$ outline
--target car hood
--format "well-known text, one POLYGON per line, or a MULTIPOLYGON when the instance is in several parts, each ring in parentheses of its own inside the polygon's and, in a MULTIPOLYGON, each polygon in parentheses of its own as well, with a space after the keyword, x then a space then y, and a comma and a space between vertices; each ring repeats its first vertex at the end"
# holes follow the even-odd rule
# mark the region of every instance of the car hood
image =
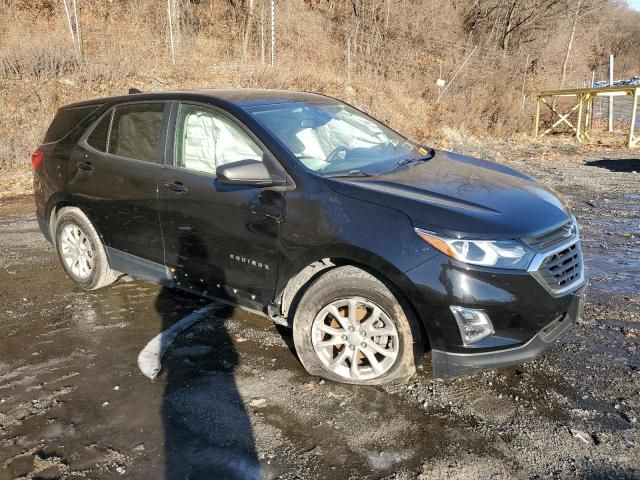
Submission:
POLYGON ((408 215, 416 227, 448 235, 482 239, 508 239, 528 237, 545 231, 568 220, 570 215, 565 206, 551 191, 530 177, 502 165, 445 151, 436 151, 435 155, 428 161, 376 177, 327 178, 330 187, 338 193, 379 205, 397 209, 408 215))

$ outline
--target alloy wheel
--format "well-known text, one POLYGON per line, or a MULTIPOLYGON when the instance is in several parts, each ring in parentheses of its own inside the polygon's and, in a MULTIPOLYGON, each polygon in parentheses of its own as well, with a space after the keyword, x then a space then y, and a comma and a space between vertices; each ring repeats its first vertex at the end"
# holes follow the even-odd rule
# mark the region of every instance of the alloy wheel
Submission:
POLYGON ((323 307, 313 321, 311 337, 313 347, 322 364, 332 372, 342 378, 356 380, 368 380, 376 378, 388 372, 394 364, 399 354, 399 340, 397 328, 389 315, 373 302, 361 297, 350 297, 335 301, 323 307))
POLYGON ((76 277, 80 279, 85 280, 89 278, 94 268, 94 253, 89 238, 79 226, 73 223, 69 223, 63 227, 60 238, 60 250, 62 259, 70 272, 76 277))

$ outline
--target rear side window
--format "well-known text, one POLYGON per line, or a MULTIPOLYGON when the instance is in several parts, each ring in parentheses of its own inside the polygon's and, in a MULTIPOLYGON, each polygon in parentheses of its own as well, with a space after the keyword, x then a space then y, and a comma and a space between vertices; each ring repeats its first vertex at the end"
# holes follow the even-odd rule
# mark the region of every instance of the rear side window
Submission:
POLYGON ((110 134, 108 144, 108 153, 129 158, 159 163, 157 153, 164 108, 164 103, 152 103, 148 104, 135 104, 116 107, 111 124, 110 134))
POLYGON ((83 120, 100 107, 100 105, 89 105, 87 106, 68 108, 60 108, 57 112, 43 139, 43 143, 54 143, 61 140, 83 120))
POLYGON ((87 143, 92 147, 102 152, 107 152, 108 142, 109 129, 113 112, 112 110, 102 118, 87 139, 87 143))

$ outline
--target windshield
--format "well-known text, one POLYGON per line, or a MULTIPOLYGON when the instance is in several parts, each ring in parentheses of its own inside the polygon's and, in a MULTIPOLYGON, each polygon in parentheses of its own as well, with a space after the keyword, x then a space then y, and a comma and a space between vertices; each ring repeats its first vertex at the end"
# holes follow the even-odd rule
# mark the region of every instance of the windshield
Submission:
POLYGON ((363 113, 341 102, 328 100, 320 102, 300 102, 249 107, 247 111, 286 146, 295 157, 307 168, 323 176, 346 175, 372 175, 384 173, 425 158, 430 151, 415 144, 363 113))

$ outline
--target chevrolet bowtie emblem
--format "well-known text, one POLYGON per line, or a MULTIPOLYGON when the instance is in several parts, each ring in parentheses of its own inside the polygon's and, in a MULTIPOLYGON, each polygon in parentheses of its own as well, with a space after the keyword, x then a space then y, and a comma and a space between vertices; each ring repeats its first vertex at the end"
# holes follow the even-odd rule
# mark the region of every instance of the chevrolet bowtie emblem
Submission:
POLYGON ((575 230, 575 228, 573 224, 563 227, 563 229, 564 231, 562 236, 564 237, 562 238, 569 238, 573 236, 574 236, 575 230))

